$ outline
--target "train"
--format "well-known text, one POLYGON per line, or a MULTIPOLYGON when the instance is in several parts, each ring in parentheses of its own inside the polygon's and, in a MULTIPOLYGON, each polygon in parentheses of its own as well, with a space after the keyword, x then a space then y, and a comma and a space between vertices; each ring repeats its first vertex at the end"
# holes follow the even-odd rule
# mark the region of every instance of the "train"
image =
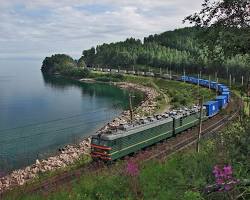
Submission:
POLYGON ((103 68, 87 67, 90 71, 96 71, 108 73, 113 74, 117 74, 126 75, 124 74, 139 76, 153 77, 157 78, 168 79, 178 80, 178 76, 170 73, 156 73, 148 71, 148 72, 141 71, 129 70, 114 69, 110 68, 103 68))
POLYGON ((185 108, 164 113, 159 115, 155 115, 139 119, 127 124, 120 124, 119 126, 96 132, 92 137, 91 142, 91 157, 95 160, 100 160, 106 162, 112 162, 119 159, 148 147, 168 138, 174 137, 178 134, 180 134, 184 131, 198 125, 200 118, 200 112, 202 120, 206 120, 214 116, 220 112, 220 110, 225 109, 230 101, 230 90, 226 85, 203 79, 201 79, 189 76, 182 76, 177 80, 198 85, 216 90, 219 95, 213 100, 204 103, 203 106, 194 106, 190 108, 185 108))

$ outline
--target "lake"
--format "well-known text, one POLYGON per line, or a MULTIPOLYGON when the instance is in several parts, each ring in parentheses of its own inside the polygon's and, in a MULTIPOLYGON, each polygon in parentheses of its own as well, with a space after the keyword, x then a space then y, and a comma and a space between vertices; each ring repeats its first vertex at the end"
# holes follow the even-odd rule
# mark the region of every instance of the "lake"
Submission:
MULTIPOLYGON (((0 63, 0 173, 6 172, 32 164, 37 159, 45 158, 57 152, 58 149, 68 144, 77 143, 82 139, 94 133, 110 120, 121 113, 123 110, 128 108, 128 91, 124 91, 108 84, 88 83, 80 83, 76 81, 68 80, 61 77, 47 77, 42 74, 40 70, 42 60, 1 60, 0 63)), ((138 104, 143 98, 142 94, 136 92, 133 104, 138 104)))

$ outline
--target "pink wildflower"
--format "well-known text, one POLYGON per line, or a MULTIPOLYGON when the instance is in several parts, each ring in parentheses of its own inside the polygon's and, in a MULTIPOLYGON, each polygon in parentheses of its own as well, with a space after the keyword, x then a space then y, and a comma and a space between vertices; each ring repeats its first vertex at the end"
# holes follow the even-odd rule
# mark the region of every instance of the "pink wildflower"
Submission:
POLYGON ((227 191, 231 189, 232 189, 233 185, 239 183, 239 181, 232 177, 233 171, 231 166, 229 165, 225 165, 224 167, 220 167, 217 165, 215 165, 213 171, 213 175, 214 173, 216 183, 219 188, 219 192, 220 191, 224 190, 227 191))
POLYGON ((224 186, 224 188, 227 192, 228 191, 232 188, 231 185, 227 184, 224 186))
POLYGON ((216 181, 217 184, 220 185, 224 183, 224 180, 221 178, 217 178, 216 181))
POLYGON ((129 161, 127 164, 127 170, 126 170, 129 175, 132 176, 138 176, 139 172, 139 169, 137 164, 133 162, 129 161))
POLYGON ((232 175, 232 168, 229 164, 228 166, 224 166, 223 171, 224 169, 224 176, 230 178, 232 175))

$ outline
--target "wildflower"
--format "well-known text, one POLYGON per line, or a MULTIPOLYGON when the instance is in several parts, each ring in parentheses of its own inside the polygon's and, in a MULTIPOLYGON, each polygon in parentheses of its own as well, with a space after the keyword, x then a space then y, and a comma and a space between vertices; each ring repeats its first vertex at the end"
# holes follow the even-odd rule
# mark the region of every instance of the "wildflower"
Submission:
POLYGON ((225 181, 221 178, 216 178, 216 183, 219 185, 223 184, 224 182, 225 181))
POLYGON ((224 187, 225 190, 228 191, 232 189, 230 188, 232 188, 230 184, 226 184, 224 187))
POLYGON ((232 189, 234 185, 239 183, 239 180, 232 177, 233 173, 232 167, 229 165, 225 165, 224 167, 220 167, 217 165, 215 165, 213 171, 213 173, 215 177, 216 185, 218 186, 219 190, 220 191, 224 191, 222 190, 228 191, 232 189))
POLYGON ((131 161, 130 160, 127 164, 127 171, 126 169, 127 173, 131 176, 138 176, 139 172, 139 169, 137 164, 131 161))
POLYGON ((229 164, 228 166, 224 166, 223 171, 224 169, 224 176, 228 178, 230 178, 232 175, 232 168, 229 164))

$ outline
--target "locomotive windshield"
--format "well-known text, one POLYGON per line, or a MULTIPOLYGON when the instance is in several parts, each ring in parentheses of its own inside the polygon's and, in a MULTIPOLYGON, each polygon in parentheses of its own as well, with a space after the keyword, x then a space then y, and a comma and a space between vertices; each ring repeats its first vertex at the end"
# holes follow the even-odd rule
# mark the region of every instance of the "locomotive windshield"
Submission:
POLYGON ((92 139, 91 143, 94 144, 98 144, 98 139, 96 138, 92 138, 92 139))
POLYGON ((104 146, 108 146, 108 141, 104 140, 101 140, 100 143, 100 145, 104 146))
POLYGON ((96 138, 92 137, 92 139, 91 143, 94 144, 104 146, 108 146, 108 141, 107 140, 103 140, 96 138))

